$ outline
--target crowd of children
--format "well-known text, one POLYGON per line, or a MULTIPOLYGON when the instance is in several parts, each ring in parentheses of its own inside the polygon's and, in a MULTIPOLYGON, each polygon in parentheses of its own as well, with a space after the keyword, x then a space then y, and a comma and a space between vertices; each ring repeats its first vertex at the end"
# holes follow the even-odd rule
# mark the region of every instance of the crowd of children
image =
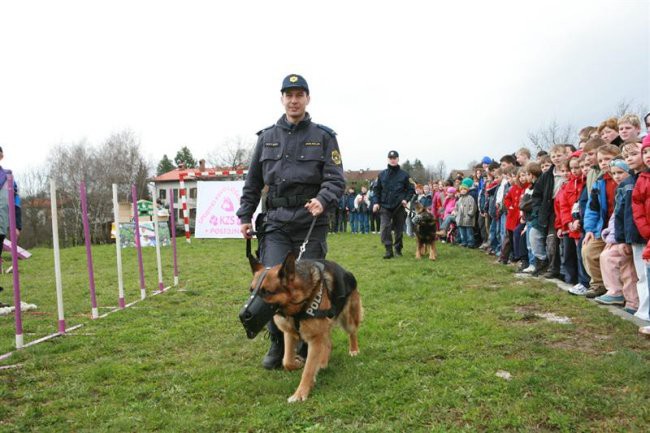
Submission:
MULTIPOLYGON (((505 155, 497 162, 486 156, 475 168, 473 176, 432 185, 432 211, 440 223, 439 235, 464 247, 482 249, 503 264, 517 264, 519 272, 561 280, 572 285, 568 293, 593 299, 600 304, 620 306, 643 321, 650 321, 650 298, 648 285, 650 269, 650 133, 641 138, 641 119, 632 113, 618 118, 607 119, 597 127, 587 127, 580 130, 578 146, 567 144, 555 144, 547 152, 539 152, 533 161, 529 149, 521 148, 513 155, 505 155)), ((644 117, 646 130, 650 132, 650 113, 644 117)), ((650 335, 650 325, 639 328, 641 333, 650 335)))

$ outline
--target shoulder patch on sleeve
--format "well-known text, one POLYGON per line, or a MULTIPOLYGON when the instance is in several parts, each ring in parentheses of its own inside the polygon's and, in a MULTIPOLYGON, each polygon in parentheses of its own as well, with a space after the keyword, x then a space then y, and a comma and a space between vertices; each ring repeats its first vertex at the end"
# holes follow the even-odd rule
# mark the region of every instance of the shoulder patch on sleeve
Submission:
POLYGON ((320 124, 316 124, 317 127, 325 131, 331 135, 332 136, 336 136, 336 132, 334 131, 330 128, 324 125, 320 124))
POLYGON ((274 127, 276 125, 272 125, 270 126, 269 126, 260 130, 256 133, 259 136, 260 135, 266 131, 274 127))

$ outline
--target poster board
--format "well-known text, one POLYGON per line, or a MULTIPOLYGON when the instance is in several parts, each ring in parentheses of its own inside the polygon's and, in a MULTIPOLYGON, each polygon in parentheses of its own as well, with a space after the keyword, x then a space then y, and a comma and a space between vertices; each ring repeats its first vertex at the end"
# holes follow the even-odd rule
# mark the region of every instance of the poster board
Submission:
MULTIPOLYGON (((240 221, 236 214, 240 204, 244 181, 198 181, 197 186, 197 207, 195 225, 195 238, 234 238, 241 239, 242 235, 240 231, 240 221)), ((253 217, 253 222, 260 209, 259 205, 253 217)))
MULTIPOLYGON (((119 223, 121 247, 126 248, 135 247, 135 223, 131 222, 123 223, 119 223)), ((156 245, 154 226, 154 222, 143 222, 139 222, 140 230, 140 241, 142 247, 148 247, 156 245)), ((158 232, 161 246, 169 246, 171 243, 169 227, 167 222, 159 222, 158 232)), ((113 223, 111 230, 111 237, 115 239, 115 223, 113 223)))

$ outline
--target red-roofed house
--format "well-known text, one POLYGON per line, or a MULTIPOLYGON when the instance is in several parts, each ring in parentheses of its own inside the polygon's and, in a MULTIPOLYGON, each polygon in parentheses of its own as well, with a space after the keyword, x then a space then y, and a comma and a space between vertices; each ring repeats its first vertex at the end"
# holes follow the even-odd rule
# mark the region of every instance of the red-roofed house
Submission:
POLYGON ((206 181, 243 180, 247 171, 247 167, 239 167, 232 169, 216 167, 212 168, 208 168, 203 165, 195 169, 183 169, 177 168, 153 178, 156 197, 162 200, 163 203, 169 204, 168 190, 171 189, 172 193, 175 212, 176 226, 182 226, 183 222, 182 205, 179 194, 180 188, 180 177, 183 176, 186 190, 187 206, 190 216, 190 226, 194 228, 194 219, 196 214, 197 198, 197 181, 206 181))

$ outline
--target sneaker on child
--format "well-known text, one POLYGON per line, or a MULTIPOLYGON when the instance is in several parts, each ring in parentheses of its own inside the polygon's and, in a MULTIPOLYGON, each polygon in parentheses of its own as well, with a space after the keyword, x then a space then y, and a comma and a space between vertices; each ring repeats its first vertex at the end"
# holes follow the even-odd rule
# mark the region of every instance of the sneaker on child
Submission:
POLYGON ((589 289, 580 283, 574 285, 569 291, 570 294, 578 296, 584 296, 588 290, 589 289))

